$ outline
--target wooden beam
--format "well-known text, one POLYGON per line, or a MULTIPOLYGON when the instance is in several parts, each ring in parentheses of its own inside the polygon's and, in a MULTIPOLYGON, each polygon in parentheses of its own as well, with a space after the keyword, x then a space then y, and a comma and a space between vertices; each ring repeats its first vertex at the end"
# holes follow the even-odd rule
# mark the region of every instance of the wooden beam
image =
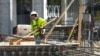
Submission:
POLYGON ((81 33, 82 29, 82 23, 83 13, 82 15, 83 9, 83 5, 81 3, 79 6, 79 14, 78 21, 79 19, 78 24, 78 40, 77 38, 79 44, 81 41, 82 35, 82 31, 81 33))

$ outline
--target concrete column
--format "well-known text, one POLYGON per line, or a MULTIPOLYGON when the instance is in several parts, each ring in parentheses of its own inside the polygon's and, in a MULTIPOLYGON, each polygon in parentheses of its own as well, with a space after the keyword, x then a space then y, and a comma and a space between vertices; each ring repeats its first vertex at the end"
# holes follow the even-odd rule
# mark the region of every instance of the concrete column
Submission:
MULTIPOLYGON (((67 5, 67 2, 66 4, 67 0, 61 0, 61 13, 66 9, 67 5)), ((67 14, 66 12, 62 20, 61 24, 64 25, 67 23, 65 22, 67 18, 67 17, 66 13, 67 14)))
POLYGON ((47 0, 32 0, 32 10, 37 11, 40 17, 44 17, 42 18, 47 19, 47 0))
POLYGON ((11 28, 10 30, 11 26, 11 25, 10 21, 11 23, 10 18, 10 0, 0 0, 0 33, 5 34, 10 34, 11 28))
POLYGON ((16 13, 17 15, 16 10, 16 0, 10 0, 10 16, 11 26, 10 30, 11 29, 10 33, 12 34, 13 30, 13 26, 14 28, 17 24, 17 19, 16 15, 17 17, 16 13))

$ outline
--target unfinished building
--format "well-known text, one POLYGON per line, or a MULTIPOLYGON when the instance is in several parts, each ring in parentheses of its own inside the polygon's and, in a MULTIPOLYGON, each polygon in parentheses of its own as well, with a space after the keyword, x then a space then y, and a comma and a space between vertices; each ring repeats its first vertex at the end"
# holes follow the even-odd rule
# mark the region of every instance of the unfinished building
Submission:
POLYGON ((3 56, 100 56, 99 52, 100 54, 99 47, 100 49, 99 42, 99 30, 100 32, 99 25, 99 20, 100 22, 99 15, 99 7, 100 7, 99 3, 100 1, 98 0, 10 0, 6 0, 6 2, 2 0, 1 0, 0 4, 1 10, 0 8, 1 13, 0 18, 1 16, 0 25, 0 36, 1 40, 0 47, 0 55, 3 56), (29 24, 31 20, 29 19, 29 15, 32 10, 34 10, 38 12, 40 16, 47 20, 48 22, 45 27, 46 29, 46 33, 45 37, 46 43, 42 43, 38 45, 35 44, 35 39, 33 36, 29 36, 23 35, 25 36, 21 35, 24 34, 26 30, 30 29, 29 28, 24 31, 23 31, 26 26, 29 25, 29 24), (17 32, 13 30, 17 25, 17 28, 20 24, 22 28, 23 28, 21 32, 21 29, 19 34, 14 34, 17 32), (10 37, 12 38, 7 38, 10 37))

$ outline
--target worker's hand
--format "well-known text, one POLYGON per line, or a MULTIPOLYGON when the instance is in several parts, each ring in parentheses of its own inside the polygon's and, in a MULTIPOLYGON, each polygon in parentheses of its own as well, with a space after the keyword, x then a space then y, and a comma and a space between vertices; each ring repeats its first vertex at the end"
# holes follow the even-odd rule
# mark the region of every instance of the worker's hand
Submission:
POLYGON ((43 28, 44 27, 38 27, 38 28, 40 32, 43 28))

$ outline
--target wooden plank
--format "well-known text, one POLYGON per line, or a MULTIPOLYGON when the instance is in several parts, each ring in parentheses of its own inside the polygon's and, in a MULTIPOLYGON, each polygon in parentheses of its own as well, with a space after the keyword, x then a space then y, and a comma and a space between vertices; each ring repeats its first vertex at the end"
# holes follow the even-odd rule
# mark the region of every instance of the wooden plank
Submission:
POLYGON ((77 45, 77 46, 81 43, 68 43, 65 45, 70 46, 77 45))
POLYGON ((28 38, 24 38, 23 40, 17 38, 12 38, 12 39, 10 39, 9 44, 11 47, 15 41, 17 45, 20 45, 20 42, 23 42, 23 41, 35 41, 35 38, 29 37, 28 38), (16 41, 20 41, 20 42, 17 43, 16 41), (21 41, 20 41, 21 40, 21 41))

